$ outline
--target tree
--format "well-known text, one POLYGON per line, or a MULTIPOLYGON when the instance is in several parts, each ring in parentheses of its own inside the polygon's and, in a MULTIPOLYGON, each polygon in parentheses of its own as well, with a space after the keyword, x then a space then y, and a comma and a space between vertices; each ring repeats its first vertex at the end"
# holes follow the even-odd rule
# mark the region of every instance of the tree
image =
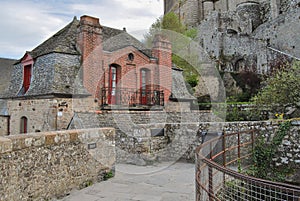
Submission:
POLYGON ((170 12, 163 16, 161 26, 164 30, 165 29, 173 31, 180 33, 184 33, 186 31, 186 27, 180 22, 179 18, 174 12, 170 12))
POLYGON ((286 107, 290 107, 299 108, 300 106, 300 62, 296 62, 291 65, 286 65, 281 69, 275 72, 274 76, 267 78, 265 87, 253 98, 254 101, 259 108, 266 107, 266 106, 274 112, 279 113, 284 113, 286 108, 286 107))
POLYGON ((160 30, 161 30, 161 25, 162 17, 159 18, 158 17, 154 23, 153 23, 149 29, 148 34, 147 32, 144 36, 145 44, 149 47, 151 47, 153 39, 156 33, 160 30))
POLYGON ((198 33, 198 32, 197 28, 191 28, 187 30, 183 33, 183 34, 188 37, 192 39, 195 39, 197 37, 198 33))
POLYGON ((194 38, 197 34, 197 30, 195 29, 190 29, 188 30, 185 25, 184 25, 180 22, 179 18, 174 12, 170 12, 165 15, 164 16, 157 19, 156 20, 151 26, 149 29, 149 32, 144 35, 146 45, 148 45, 148 47, 151 47, 151 44, 155 34, 159 32, 159 31, 163 29, 173 31, 186 35, 187 37, 194 38))
MULTIPOLYGON (((154 36, 162 30, 168 30, 173 31, 180 34, 172 34, 168 35, 168 40, 177 42, 172 44, 173 53, 175 49, 176 50, 180 50, 184 48, 189 41, 197 36, 197 29, 195 28, 187 29, 185 25, 182 24, 178 16, 174 12, 170 12, 159 18, 150 26, 148 33, 144 35, 145 40, 145 44, 149 47, 151 47, 154 36), (182 34, 187 37, 178 37, 181 33, 182 34)), ((192 88, 196 86, 198 82, 198 73, 192 65, 188 63, 185 59, 175 54, 172 54, 172 62, 178 67, 184 70, 183 76, 188 85, 187 86, 191 93, 194 93, 192 88)))

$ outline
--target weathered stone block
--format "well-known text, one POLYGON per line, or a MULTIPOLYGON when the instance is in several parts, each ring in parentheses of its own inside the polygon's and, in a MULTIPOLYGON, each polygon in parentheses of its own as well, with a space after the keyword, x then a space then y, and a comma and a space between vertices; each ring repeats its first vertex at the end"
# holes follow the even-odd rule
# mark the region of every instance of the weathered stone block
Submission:
POLYGON ((4 153, 12 151, 12 141, 6 138, 0 137, 0 153, 4 153))
POLYGON ((0 191, 0 196, 1 200, 49 200, 55 197, 57 198, 65 195, 74 188, 81 188, 88 181, 93 183, 102 180, 105 173, 114 169, 114 165, 116 157, 114 142, 114 133, 113 129, 106 128, 105 132, 110 134, 110 139, 106 141, 101 129, 91 129, 87 131, 89 137, 93 132, 98 134, 99 140, 95 149, 89 150, 85 143, 78 141, 78 135, 85 135, 85 130, 77 131, 78 130, 69 131, 51 132, 16 136, 0 137, 0 178, 1 182, 0 191))

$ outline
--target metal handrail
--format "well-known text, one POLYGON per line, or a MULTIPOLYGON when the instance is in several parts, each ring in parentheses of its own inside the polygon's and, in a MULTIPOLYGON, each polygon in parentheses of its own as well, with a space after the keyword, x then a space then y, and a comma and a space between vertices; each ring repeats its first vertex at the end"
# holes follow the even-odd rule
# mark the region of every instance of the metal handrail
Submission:
POLYGON ((154 89, 150 88, 144 89, 120 88, 115 89, 114 93, 115 99, 116 100, 112 101, 110 100, 113 95, 112 92, 111 88, 107 87, 101 89, 101 105, 127 105, 131 106, 140 105, 147 105, 151 106, 154 105, 163 106, 164 104, 164 92, 161 90, 154 89))
MULTIPOLYGON (((228 179, 238 181, 254 188, 258 188, 263 189, 270 194, 269 190, 277 195, 277 192, 281 193, 283 197, 285 196, 292 199, 286 199, 289 200, 296 200, 300 199, 300 187, 284 183, 271 181, 245 175, 227 167, 252 155, 250 154, 241 154, 241 147, 252 146, 249 150, 251 153, 254 146, 255 136, 258 132, 254 130, 241 132, 228 134, 209 140, 198 147, 197 146, 196 153, 196 201, 203 201, 203 198, 200 199, 201 195, 205 196, 209 201, 213 200, 222 201, 218 196, 218 190, 222 189, 226 189, 226 182, 228 179), (233 150, 237 150, 237 157, 232 160, 232 159, 228 162, 225 155, 233 150), (214 149, 213 144, 222 142, 222 149, 217 151, 217 153, 213 153, 214 149), (236 141, 234 144, 228 146, 226 140, 231 137, 235 137, 236 141), (241 135, 251 135, 245 143, 245 138, 242 139, 241 135), (204 149, 208 149, 208 154, 203 156, 202 152, 204 149), (222 162, 218 163, 216 160, 220 158, 221 156, 222 162), (219 174, 223 175, 221 179, 219 174), (208 178, 206 180, 202 178, 208 178)), ((266 197, 272 195, 261 195, 266 197)), ((270 200, 276 200, 278 199, 270 198, 270 200)), ((246 186, 241 187, 236 187, 242 189, 246 186)), ((237 199, 235 198, 231 200, 237 199)))

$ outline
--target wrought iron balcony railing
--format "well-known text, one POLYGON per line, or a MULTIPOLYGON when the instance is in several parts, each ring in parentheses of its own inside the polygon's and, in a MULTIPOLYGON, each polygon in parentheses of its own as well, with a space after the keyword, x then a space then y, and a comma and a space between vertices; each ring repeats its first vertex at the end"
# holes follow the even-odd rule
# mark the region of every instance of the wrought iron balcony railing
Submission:
POLYGON ((102 106, 109 105, 117 105, 136 106, 143 105, 152 106, 156 105, 159 106, 163 106, 164 104, 164 92, 159 90, 147 89, 147 90, 124 88, 115 89, 109 88, 102 88, 101 95, 101 104, 102 106))

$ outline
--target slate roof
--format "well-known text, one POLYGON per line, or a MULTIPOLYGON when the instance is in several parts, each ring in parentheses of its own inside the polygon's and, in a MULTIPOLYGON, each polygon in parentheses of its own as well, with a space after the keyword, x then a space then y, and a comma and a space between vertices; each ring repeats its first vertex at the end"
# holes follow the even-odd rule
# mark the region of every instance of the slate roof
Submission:
POLYGON ((36 57, 41 56, 50 53, 54 53, 54 52, 58 53, 75 54, 79 54, 79 53, 76 48, 77 32, 77 28, 79 24, 79 21, 75 18, 74 17, 73 21, 66 26, 51 37, 40 45, 31 51, 30 54, 33 58, 38 58, 36 57))
MULTIPOLYGON (((10 83, 11 74, 13 70, 13 65, 16 61, 17 60, 2 58, 0 58, 0 94, 4 94, 8 87, 10 83)), ((7 105, 7 101, 5 100, 0 100, 0 115, 8 115, 7 105)))
POLYGON ((172 93, 170 98, 171 100, 188 101, 192 101, 197 99, 189 93, 186 87, 186 86, 182 73, 184 71, 176 67, 173 67, 172 70, 172 88, 171 93, 172 93))
MULTIPOLYGON (((78 27, 81 22, 75 18, 66 26, 51 37, 31 51, 27 53, 33 57, 37 66, 34 70, 33 75, 34 78, 31 83, 29 90, 25 95, 21 95, 20 91, 22 87, 22 67, 20 63, 21 60, 17 61, 13 67, 14 71, 9 88, 4 95, 0 94, 0 98, 18 98, 35 96, 66 95, 88 95, 87 91, 85 90, 77 76, 80 72, 81 63, 80 62, 80 52, 77 48, 78 27)), ((112 52, 125 47, 132 46, 136 48, 149 57, 150 53, 145 51, 143 44, 125 31, 104 26, 102 26, 103 46, 104 51, 112 52)))
POLYGON ((11 79, 11 74, 13 70, 13 65, 16 61, 17 60, 2 58, 0 58, 0 94, 2 94, 9 85, 10 77, 11 79))
MULTIPOLYGON (((69 54, 78 55, 80 54, 76 47, 77 35, 77 29, 79 25, 79 20, 74 17, 73 21, 66 26, 40 45, 28 53, 34 58, 47 54, 52 53, 62 53, 69 54)), ((132 36, 125 31, 105 26, 102 26, 103 42, 103 50, 106 51, 112 52, 125 47, 129 46, 133 46, 148 56, 150 56, 149 52, 146 49, 142 43, 132 36)))
POLYGON ((143 43, 142 43, 132 36, 125 31, 103 26, 103 47, 104 51, 107 51, 112 52, 125 47, 132 46, 139 50, 143 53, 149 57, 151 56, 151 52, 144 47, 143 43))

